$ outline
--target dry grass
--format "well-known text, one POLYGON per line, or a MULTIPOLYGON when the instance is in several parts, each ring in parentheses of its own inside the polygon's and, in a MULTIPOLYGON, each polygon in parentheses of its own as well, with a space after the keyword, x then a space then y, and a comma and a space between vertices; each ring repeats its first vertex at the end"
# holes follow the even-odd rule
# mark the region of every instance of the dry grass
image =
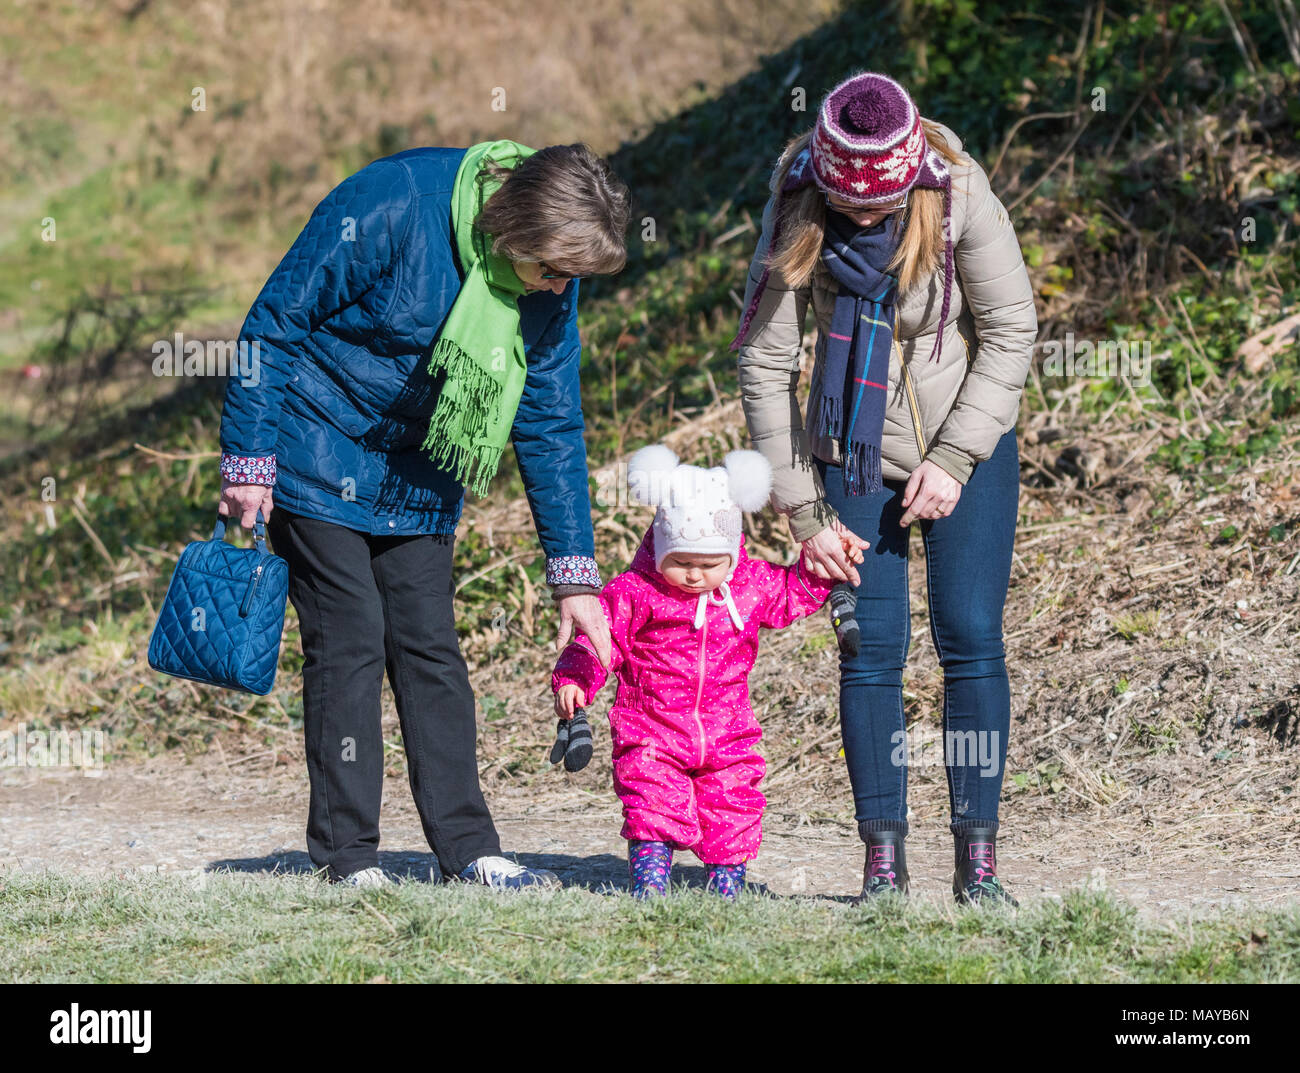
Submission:
POLYGON ((0 10, 0 36, 30 45, 0 77, 5 109, 24 121, 0 133, 0 175, 9 180, 45 171, 39 201, 15 203, 14 212, 30 215, 63 183, 75 183, 99 166, 109 165, 122 198, 162 177, 193 186, 210 235, 203 248, 158 250, 167 263, 193 262, 201 271, 253 288, 271 271, 276 242, 264 241, 257 263, 236 263, 228 234, 250 224, 265 239, 304 217, 334 184, 374 158, 417 145, 463 145, 501 136, 539 145, 583 140, 605 153, 751 70, 760 57, 812 30, 839 9, 838 0, 769 0, 759 6, 734 0, 698 4, 600 0, 580 5, 549 0, 487 4, 456 0, 424 5, 382 0, 360 5, 332 0, 255 0, 235 6, 213 0, 178 6, 119 0, 111 5, 59 6, 56 18, 45 3, 0 10), (192 109, 195 88, 205 93, 206 111, 192 109))

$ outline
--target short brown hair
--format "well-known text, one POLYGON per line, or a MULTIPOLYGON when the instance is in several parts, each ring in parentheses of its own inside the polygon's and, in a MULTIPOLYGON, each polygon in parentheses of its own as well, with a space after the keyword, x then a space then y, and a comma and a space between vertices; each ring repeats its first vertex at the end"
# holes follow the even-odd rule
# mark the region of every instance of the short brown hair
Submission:
POLYGON ((626 263, 625 235, 630 213, 628 189, 585 143, 548 146, 529 156, 512 170, 493 165, 488 173, 503 180, 503 185, 488 199, 473 226, 492 238, 492 250, 516 260, 544 262, 558 273, 579 276, 619 273, 626 263))

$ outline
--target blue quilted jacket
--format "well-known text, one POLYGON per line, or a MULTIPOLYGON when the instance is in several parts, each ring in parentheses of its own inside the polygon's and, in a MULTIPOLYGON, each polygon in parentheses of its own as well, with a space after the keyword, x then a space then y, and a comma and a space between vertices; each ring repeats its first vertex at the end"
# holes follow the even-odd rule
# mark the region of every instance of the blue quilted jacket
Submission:
MULTIPOLYGON (((274 484, 276 505, 371 534, 449 533, 455 529, 463 508, 464 485, 430 461, 422 447, 442 379, 426 372, 430 351, 462 284, 450 221, 451 191, 464 149, 419 148, 377 160, 339 184, 318 207, 253 304, 241 329, 240 344, 258 344, 257 375, 229 379, 220 431, 223 475, 236 482, 274 484)), ((598 585, 579 384, 580 351, 576 279, 560 294, 539 290, 518 299, 528 371, 511 438, 552 583, 598 585)))

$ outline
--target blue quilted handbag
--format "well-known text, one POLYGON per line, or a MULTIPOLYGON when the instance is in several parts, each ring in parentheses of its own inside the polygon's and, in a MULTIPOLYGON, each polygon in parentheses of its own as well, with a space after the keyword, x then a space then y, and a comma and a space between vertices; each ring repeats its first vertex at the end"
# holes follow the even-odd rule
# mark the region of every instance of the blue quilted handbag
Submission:
POLYGON ((169 675, 261 695, 269 693, 275 681, 288 587, 288 563, 267 549, 263 515, 259 509, 254 530, 254 548, 241 549, 225 541, 226 520, 218 515, 211 540, 192 542, 183 550, 172 577, 147 649, 151 668, 169 675))

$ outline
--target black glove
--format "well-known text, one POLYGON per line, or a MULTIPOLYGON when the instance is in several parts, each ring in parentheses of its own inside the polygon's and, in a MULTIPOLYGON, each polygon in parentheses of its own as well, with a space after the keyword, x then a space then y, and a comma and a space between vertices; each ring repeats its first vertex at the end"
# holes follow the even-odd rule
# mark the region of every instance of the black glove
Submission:
POLYGON ((575 772, 582 770, 590 760, 593 752, 593 742, 592 733, 585 714, 585 708, 576 707, 572 720, 559 719, 556 739, 548 758, 553 765, 563 760, 566 771, 575 772))

